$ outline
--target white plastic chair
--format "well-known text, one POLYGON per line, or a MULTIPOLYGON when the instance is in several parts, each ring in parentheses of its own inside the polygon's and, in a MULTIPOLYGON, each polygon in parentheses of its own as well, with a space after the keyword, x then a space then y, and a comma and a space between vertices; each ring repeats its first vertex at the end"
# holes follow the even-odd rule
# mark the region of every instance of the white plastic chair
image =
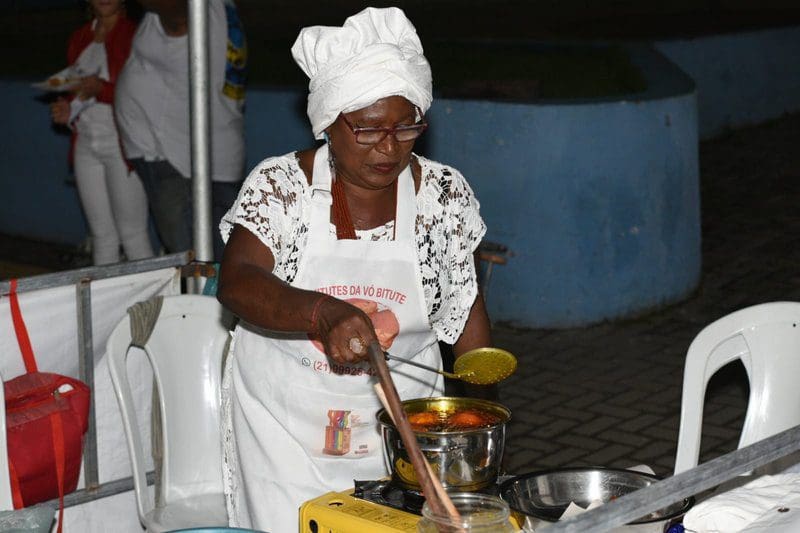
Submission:
POLYGON ((7 442, 7 436, 4 388, 2 382, 2 375, 0 375, 0 408, 0 439, 0 511, 13 510, 13 500, 11 491, 8 461, 7 442))
POLYGON ((695 337, 687 352, 684 373, 680 425, 675 466, 675 475, 698 465, 704 400, 708 380, 721 368, 736 359, 741 359, 749 378, 750 392, 747 410, 738 447, 741 448, 800 424, 800 390, 797 385, 800 374, 800 302, 772 302, 745 308, 719 319, 706 327, 695 337))
POLYGON ((113 330, 107 344, 107 352, 112 381, 120 408, 132 465, 137 508, 141 523, 151 532, 206 526, 226 526, 228 522, 222 483, 222 453, 220 431, 220 389, 223 353, 229 337, 226 314, 214 297, 194 295, 164 296, 161 312, 144 350, 152 367, 160 401, 163 442, 163 458, 160 485, 161 504, 157 507, 148 492, 145 474, 145 460, 126 367, 128 347, 131 340, 130 319, 127 314, 113 330))

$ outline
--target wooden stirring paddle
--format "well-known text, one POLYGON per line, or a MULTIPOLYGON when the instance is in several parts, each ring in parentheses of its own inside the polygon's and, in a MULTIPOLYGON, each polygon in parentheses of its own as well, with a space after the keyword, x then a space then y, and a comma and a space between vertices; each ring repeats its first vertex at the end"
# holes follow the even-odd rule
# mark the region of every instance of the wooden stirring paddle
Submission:
MULTIPOLYGON (((448 516, 460 519, 460 514, 452 502, 437 476, 428 462, 423 455, 424 464, 428 473, 431 478, 435 490, 438 497, 446 509, 448 516)), ((374 385, 375 391, 384 407, 387 411, 393 423, 397 426, 397 424, 388 403, 386 396, 380 383, 374 385)))
POLYGON ((413 468, 422 488, 424 497, 432 511, 437 515, 450 516, 455 523, 460 523, 460 516, 443 487, 438 477, 434 476, 431 468, 419 447, 418 443, 408 420, 387 365, 380 345, 375 340, 368 347, 371 364, 376 371, 379 379, 382 394, 378 393, 397 429, 411 461, 413 468))

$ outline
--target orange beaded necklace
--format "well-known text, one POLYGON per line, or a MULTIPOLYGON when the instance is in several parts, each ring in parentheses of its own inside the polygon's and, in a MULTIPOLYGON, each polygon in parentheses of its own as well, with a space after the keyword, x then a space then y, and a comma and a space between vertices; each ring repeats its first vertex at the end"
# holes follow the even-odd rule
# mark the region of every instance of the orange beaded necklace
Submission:
MULTIPOLYGON (((332 186, 333 214, 333 222, 336 228, 337 236, 337 240, 342 240, 349 239, 353 240, 357 239, 349 208, 345 194, 344 188, 340 179, 334 179, 332 186)), ((393 229, 393 241, 396 236, 397 193, 397 184, 399 177, 393 183, 395 222, 393 229)))

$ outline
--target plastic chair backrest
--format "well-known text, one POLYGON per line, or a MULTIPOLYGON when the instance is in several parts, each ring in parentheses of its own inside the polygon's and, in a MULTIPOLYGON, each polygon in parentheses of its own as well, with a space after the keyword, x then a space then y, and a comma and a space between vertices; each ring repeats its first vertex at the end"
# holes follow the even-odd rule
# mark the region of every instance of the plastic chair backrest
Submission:
POLYGON ((738 447, 743 447, 800 424, 800 392, 796 382, 800 374, 800 302, 771 302, 742 309, 717 320, 702 330, 692 342, 687 353, 684 371, 680 426, 675 467, 676 474, 697 466, 699 458, 704 399, 708 381, 720 368, 737 359, 741 360, 748 376, 750 389, 747 411, 738 447))
MULTIPOLYGON (((227 323, 230 319, 215 298, 195 295, 164 296, 161 312, 145 349, 159 393, 163 439, 163 456, 160 492, 163 504, 198 495, 222 492, 222 453, 220 431, 220 416, 222 359, 229 337, 227 323)), ((127 315, 112 331, 106 348, 112 380, 121 410, 134 476, 134 485, 140 519, 145 524, 145 516, 154 506, 148 495, 145 473, 145 460, 126 370, 126 360, 130 339, 130 320, 127 315)))
POLYGON ((2 375, 0 375, 0 406, 3 408, 0 411, 0 511, 9 510, 13 510, 13 500, 11 491, 9 469, 7 445, 5 398, 4 393, 4 386, 2 386, 2 375))

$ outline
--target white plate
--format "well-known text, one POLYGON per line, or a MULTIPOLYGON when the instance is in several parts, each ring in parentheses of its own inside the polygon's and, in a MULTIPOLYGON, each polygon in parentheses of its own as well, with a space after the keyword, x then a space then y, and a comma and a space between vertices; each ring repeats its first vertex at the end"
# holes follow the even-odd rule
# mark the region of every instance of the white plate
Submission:
POLYGON ((69 91, 78 87, 80 80, 63 78, 54 76, 44 81, 31 84, 32 87, 40 90, 52 92, 62 92, 69 91))
POLYGON ((72 90, 78 87, 81 78, 84 73, 79 69, 73 66, 69 66, 49 76, 43 81, 32 84, 32 87, 41 90, 51 92, 63 92, 72 90))

